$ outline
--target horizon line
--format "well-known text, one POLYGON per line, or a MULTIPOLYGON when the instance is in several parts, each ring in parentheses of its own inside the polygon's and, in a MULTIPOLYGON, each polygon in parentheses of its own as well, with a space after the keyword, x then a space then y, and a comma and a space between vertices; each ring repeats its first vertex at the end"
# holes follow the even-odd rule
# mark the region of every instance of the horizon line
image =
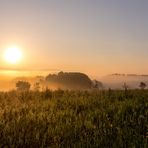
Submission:
POLYGON ((0 67, 0 71, 62 71, 59 69, 47 69, 49 68, 45 69, 47 68, 43 69, 28 69, 24 68, 26 69, 16 68, 10 68, 0 67))

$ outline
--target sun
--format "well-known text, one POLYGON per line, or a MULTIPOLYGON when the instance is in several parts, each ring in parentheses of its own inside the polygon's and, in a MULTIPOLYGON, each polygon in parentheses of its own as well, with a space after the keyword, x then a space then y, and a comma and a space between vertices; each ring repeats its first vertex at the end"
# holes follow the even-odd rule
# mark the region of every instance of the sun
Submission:
POLYGON ((6 49, 6 50, 4 54, 4 57, 5 61, 9 62, 11 64, 15 64, 19 63, 22 58, 22 52, 19 48, 15 47, 13 47, 6 49))

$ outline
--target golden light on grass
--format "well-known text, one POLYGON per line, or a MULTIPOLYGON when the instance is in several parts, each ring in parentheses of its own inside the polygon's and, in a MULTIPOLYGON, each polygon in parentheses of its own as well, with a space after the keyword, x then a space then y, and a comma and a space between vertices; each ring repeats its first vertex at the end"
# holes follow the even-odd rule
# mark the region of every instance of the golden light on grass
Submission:
POLYGON ((16 64, 20 62, 22 58, 22 53, 21 49, 20 49, 16 47, 12 47, 7 49, 6 50, 4 53, 4 57, 5 61, 11 64, 16 64))

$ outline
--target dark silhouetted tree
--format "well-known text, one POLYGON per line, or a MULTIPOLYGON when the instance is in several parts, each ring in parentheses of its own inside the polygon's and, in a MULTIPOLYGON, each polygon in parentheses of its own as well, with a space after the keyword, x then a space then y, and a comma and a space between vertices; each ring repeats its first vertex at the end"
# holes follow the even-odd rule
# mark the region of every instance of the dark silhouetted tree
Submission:
POLYGON ((37 81, 34 85, 34 89, 35 91, 39 91, 40 89, 40 83, 38 82, 37 81))
POLYGON ((124 90, 127 91, 128 90, 128 86, 125 82, 123 85, 124 90))
POLYGON ((29 82, 23 81, 19 81, 16 83, 16 87, 18 91, 29 91, 31 84, 29 82))
POLYGON ((146 88, 147 85, 143 82, 142 83, 141 81, 139 86, 142 90, 146 88))
POLYGON ((93 82, 93 88, 98 89, 99 88, 103 88, 103 84, 99 81, 95 80, 91 81, 93 82))
POLYGON ((126 99, 128 96, 128 86, 125 82, 123 85, 123 86, 125 94, 126 99))

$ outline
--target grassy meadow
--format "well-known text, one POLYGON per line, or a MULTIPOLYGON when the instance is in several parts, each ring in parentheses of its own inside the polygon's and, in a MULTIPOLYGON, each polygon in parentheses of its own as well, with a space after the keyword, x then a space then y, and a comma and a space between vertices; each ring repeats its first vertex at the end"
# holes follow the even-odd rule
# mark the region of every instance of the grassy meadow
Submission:
POLYGON ((96 148, 100 147, 107 148, 143 148, 147 148, 148 136, 148 90, 127 90, 129 91, 120 90, 77 91, 66 91, 60 90, 52 91, 48 89, 42 92, 36 91, 28 91, 20 92, 18 91, 0 92, 0 147, 10 147, 15 148, 32 147, 37 148, 48 147, 77 148, 81 147, 88 148, 96 148))

